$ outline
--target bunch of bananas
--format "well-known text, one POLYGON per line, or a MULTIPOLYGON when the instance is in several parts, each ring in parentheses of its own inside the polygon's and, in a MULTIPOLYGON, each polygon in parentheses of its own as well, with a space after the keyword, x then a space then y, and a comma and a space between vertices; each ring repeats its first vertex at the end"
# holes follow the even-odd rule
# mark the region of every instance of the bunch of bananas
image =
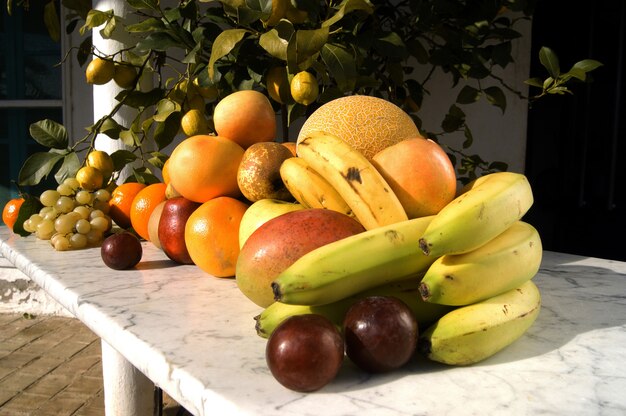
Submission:
POLYGON ((296 199, 305 206, 336 209, 353 216, 365 226, 365 232, 325 245, 303 256, 280 274, 271 284, 276 301, 256 317, 256 329, 259 336, 268 337, 277 325, 290 316, 307 313, 321 313, 340 326, 347 308, 357 299, 374 294, 400 297, 413 311, 422 329, 418 349, 430 359, 448 364, 465 365, 483 360, 515 341, 532 325, 539 313, 541 302, 539 290, 531 280, 538 272, 542 257, 542 245, 537 229, 521 220, 533 203, 533 194, 527 179, 523 174, 504 172, 488 174, 465 186, 458 197, 433 216, 408 219, 399 201, 383 178, 363 155, 335 136, 320 133, 311 135, 298 144, 298 157, 281 168, 283 179, 296 199))

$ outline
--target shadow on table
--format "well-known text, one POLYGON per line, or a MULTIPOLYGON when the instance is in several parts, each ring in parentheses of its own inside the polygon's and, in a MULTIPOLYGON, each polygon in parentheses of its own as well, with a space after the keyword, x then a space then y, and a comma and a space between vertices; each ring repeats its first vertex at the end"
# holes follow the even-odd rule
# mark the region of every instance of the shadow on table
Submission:
MULTIPOLYGON (((535 279, 542 295, 542 309, 536 321, 526 334, 509 346, 493 356, 472 366, 477 367, 509 363, 545 355, 559 349, 584 334, 622 326, 626 323, 624 312, 626 304, 626 275, 604 268, 570 264, 561 264, 541 270, 535 279)), ((358 369, 347 359, 335 382, 325 388, 322 392, 344 392, 362 389, 365 382, 368 388, 374 385, 381 385, 408 375, 423 374, 454 369, 455 367, 430 361, 422 357, 417 356, 401 370, 387 374, 368 374, 358 369)))

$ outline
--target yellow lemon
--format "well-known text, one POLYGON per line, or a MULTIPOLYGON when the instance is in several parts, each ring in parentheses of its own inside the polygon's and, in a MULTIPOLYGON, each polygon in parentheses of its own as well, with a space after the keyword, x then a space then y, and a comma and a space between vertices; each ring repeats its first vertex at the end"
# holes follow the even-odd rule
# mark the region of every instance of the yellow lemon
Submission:
POLYGON ((284 66, 273 66, 268 72, 266 76, 266 86, 269 96, 275 101, 281 104, 285 104, 291 100, 290 88, 287 71, 284 66))
POLYGON ((114 169, 114 165, 113 160, 109 154, 103 151, 99 150, 95 150, 90 152, 87 156, 86 161, 86 165, 97 169, 101 172, 103 179, 103 184, 107 184, 112 174, 114 169))
POLYGON ((181 127, 185 135, 189 136, 193 136, 207 133, 209 129, 208 128, 208 123, 205 117, 203 112, 197 109, 191 109, 182 117, 181 122, 181 127))
POLYGON ((86 74, 86 80, 88 84, 102 85, 107 83, 112 80, 115 72, 115 65, 113 61, 107 60, 97 57, 95 57, 89 64, 86 69, 85 76, 86 74))
POLYGON ((131 65, 122 63, 116 63, 113 78, 117 85, 124 89, 129 89, 134 87, 136 83, 137 77, 137 72, 135 68, 131 65))
POLYGON ((314 75, 306 71, 302 71, 294 76, 290 84, 291 94, 294 100, 299 104, 308 105, 314 102, 317 98, 319 94, 319 86, 317 80, 314 75))
POLYGON ((103 176, 101 172, 97 169, 93 167, 89 166, 85 166, 80 168, 76 174, 76 178, 83 189, 89 191, 94 191, 101 188, 103 184, 103 176))

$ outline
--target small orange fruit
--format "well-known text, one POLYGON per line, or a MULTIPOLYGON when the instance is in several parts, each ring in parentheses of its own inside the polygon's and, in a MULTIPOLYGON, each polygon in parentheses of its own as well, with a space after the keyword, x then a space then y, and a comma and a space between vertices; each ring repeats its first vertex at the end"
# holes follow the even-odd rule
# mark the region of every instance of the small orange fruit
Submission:
POLYGON ((112 191, 109 203, 110 210, 108 214, 113 221, 121 228, 126 229, 131 226, 130 214, 133 200, 138 193, 140 191, 148 185, 136 182, 128 182, 119 185, 112 191))
POLYGON ((276 133, 276 115, 268 98, 260 92, 252 90, 240 90, 228 95, 218 102, 215 107, 213 116, 214 128, 218 135, 236 142, 244 149, 257 142, 274 141, 276 133))
POLYGON ((149 231, 148 233, 150 214, 151 216, 153 210, 162 202, 166 200, 165 191, 168 186, 164 183, 155 183, 147 186, 138 192, 132 202, 130 214, 131 225, 137 234, 144 239, 150 241, 149 231))
POLYGON ((194 263, 202 270, 216 277, 234 277, 235 269, 240 250, 239 243, 239 228, 242 217, 248 207, 246 203, 230 197, 217 197, 204 203, 191 214, 187 221, 185 229, 185 242, 190 256, 194 263))
POLYGON ((162 168, 162 174, 163 182, 167 184, 169 184, 170 180, 168 166, 169 159, 167 159, 164 164, 162 168))
POLYGON ((2 219, 4 223, 9 229, 13 230, 16 221, 18 217, 20 208, 24 202, 24 198, 15 198, 8 201, 5 205, 3 209, 2 215, 2 219))
POLYGON ((239 197, 240 193, 237 181, 237 172, 245 150, 236 143, 220 136, 199 135, 189 137, 181 142, 174 148, 168 161, 168 168, 170 183, 179 194, 190 200, 202 203, 219 196, 239 197))

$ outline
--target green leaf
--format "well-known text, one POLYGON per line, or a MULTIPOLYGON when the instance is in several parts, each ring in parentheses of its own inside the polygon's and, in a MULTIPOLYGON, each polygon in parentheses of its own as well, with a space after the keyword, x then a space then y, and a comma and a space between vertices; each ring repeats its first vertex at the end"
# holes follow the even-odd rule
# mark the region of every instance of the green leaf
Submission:
POLYGON ((259 45, 271 55, 286 62, 287 60, 287 52, 289 43, 295 32, 293 25, 288 20, 282 20, 271 30, 262 34, 259 39, 259 45))
POLYGON ((149 153, 152 156, 148 161, 150 164, 160 169, 162 169, 164 164, 169 157, 170 156, 166 154, 161 152, 155 152, 157 151, 149 153))
POLYGON ((131 24, 126 26, 126 31, 130 33, 143 33, 166 29, 164 23, 160 20, 153 17, 149 17, 137 23, 131 24))
POLYGON ((492 171, 507 171, 508 169, 508 164, 504 162, 498 161, 494 161, 489 164, 488 169, 492 171))
POLYGON ((144 9, 149 9, 157 11, 159 10, 159 1, 157 0, 126 0, 129 5, 134 8, 139 10, 144 9))
POLYGON ((226 30, 216 37, 213 44, 210 58, 208 66, 209 78, 213 79, 214 75, 214 66, 216 61, 230 53, 238 43, 242 41, 244 37, 248 32, 246 29, 235 28, 226 30))
POLYGON ((555 79, 559 77, 560 73, 560 67, 558 58, 554 52, 550 48, 542 47, 539 52, 539 56, 540 62, 546 69, 551 77, 555 79))
POLYGON ((85 22, 83 26, 79 30, 80 35, 84 35, 87 30, 100 26, 105 23, 111 18, 113 17, 113 10, 103 11, 91 9, 88 14, 85 22))
POLYGON ((169 33, 165 31, 161 31, 152 33, 145 38, 139 41, 137 45, 135 46, 135 50, 140 54, 144 54, 152 50, 157 51, 163 52, 172 47, 179 47, 181 46, 180 42, 176 39, 169 33))
POLYGON ((107 117, 101 125, 99 129, 99 133, 105 134, 112 139, 118 139, 119 135, 123 128, 113 119, 111 117, 107 117))
POLYGON ((373 14, 374 9, 370 2, 363 0, 344 0, 335 14, 331 17, 323 22, 322 23, 322 27, 329 27, 334 24, 340 21, 347 14, 353 11, 358 10, 364 11, 368 14, 373 14))
POLYGON ((154 114, 153 119, 158 122, 163 122, 173 113, 181 110, 180 104, 172 100, 166 98, 161 100, 157 103, 155 116, 154 114))
POLYGON ((560 79, 566 81, 572 78, 575 78, 581 81, 585 81, 586 79, 586 72, 579 68, 572 67, 567 73, 561 74, 560 79))
POLYGON ((323 46, 321 53, 322 60, 335 80, 339 89, 343 92, 353 91, 355 85, 357 72, 356 63, 353 56, 343 46, 329 43, 328 43, 323 46))
POLYGON ((180 124, 182 116, 181 112, 173 112, 164 122, 158 123, 157 121, 154 133, 154 140, 159 150, 163 149, 173 142, 173 140, 178 133, 180 129, 180 124))
POLYGON ((24 230, 23 225, 26 220, 30 218, 30 216, 39 212, 43 206, 39 199, 31 195, 24 195, 24 201, 21 206, 15 223, 13 228, 13 232, 23 237, 30 235, 31 233, 24 230))
POLYGON ((151 106, 156 104, 164 96, 165 92, 163 89, 157 88, 152 89, 152 90, 145 92, 133 90, 124 90, 119 93, 115 98, 119 101, 133 108, 138 108, 151 106))
POLYGON ((46 27, 50 37, 57 43, 60 39, 60 22, 59 18, 54 1, 48 1, 44 7, 44 23, 46 27))
POLYGON ((406 47, 404 43, 398 34, 394 32, 389 32, 385 36, 375 39, 373 45, 379 53, 383 56, 394 58, 403 58, 407 57, 408 53, 406 47))
POLYGON ((73 151, 68 153, 64 157, 63 162, 61 166, 55 175, 55 179, 58 183, 62 183, 66 178, 71 177, 75 177, 76 172, 78 171, 81 165, 78 155, 73 151))
POLYGON ((123 149, 119 149, 112 153, 111 157, 113 161, 114 169, 116 171, 122 170, 127 165, 134 162, 138 158, 135 154, 130 151, 123 149))
POLYGON ((457 96, 456 102, 460 104, 471 104, 479 100, 480 95, 480 91, 478 89, 465 85, 462 89, 457 96))
POLYGON ((44 119, 30 125, 29 132, 32 138, 38 143, 48 148, 63 149, 68 146, 68 135, 64 126, 50 119, 44 119))
POLYGON ((457 106, 453 104, 450 108, 443 121, 441 125, 444 131, 448 133, 453 132, 459 129, 464 125, 465 121, 465 113, 457 106))
POLYGON ((85 21, 88 15, 88 14, 92 7, 92 3, 91 0, 62 0, 62 5, 66 8, 72 10, 78 14, 85 21))
POLYGON ((295 58, 295 62, 291 62, 289 66, 291 72, 297 72, 296 69, 307 69, 299 66, 311 58, 316 54, 319 53, 328 40, 329 32, 329 27, 322 27, 322 28, 310 30, 296 30, 295 42, 290 42, 290 48, 293 49, 295 45, 295 51, 290 51, 290 58, 295 58))
POLYGON ((40 183, 42 179, 46 178, 52 170, 58 161, 59 161, 65 156, 62 154, 47 152, 36 152, 27 158, 22 166, 18 175, 18 184, 22 186, 36 185, 40 183))
POLYGON ((124 130, 120 132, 119 137, 123 144, 130 147, 134 147, 140 145, 138 137, 134 131, 130 130, 124 130))
POLYGON ((584 59, 574 64, 572 68, 580 69, 586 73, 594 70, 604 65, 600 62, 592 59, 584 59))
POLYGON ((472 146, 473 142, 473 135, 470 128, 467 126, 465 126, 464 131, 464 135, 465 139, 463 143, 462 144, 462 149, 466 149, 472 146))
POLYGON ((501 88, 493 86, 495 87, 488 87, 483 90, 485 94, 488 101, 493 105, 497 106, 504 113, 506 109, 506 97, 501 88))
POLYGON ((105 39, 110 39, 115 29, 117 24, 117 20, 115 16, 112 16, 106 23, 104 27, 100 32, 101 36, 105 39))
POLYGON ((525 83, 531 86, 537 87, 539 88, 543 88, 543 80, 539 79, 541 78, 532 78, 525 81, 525 83))

